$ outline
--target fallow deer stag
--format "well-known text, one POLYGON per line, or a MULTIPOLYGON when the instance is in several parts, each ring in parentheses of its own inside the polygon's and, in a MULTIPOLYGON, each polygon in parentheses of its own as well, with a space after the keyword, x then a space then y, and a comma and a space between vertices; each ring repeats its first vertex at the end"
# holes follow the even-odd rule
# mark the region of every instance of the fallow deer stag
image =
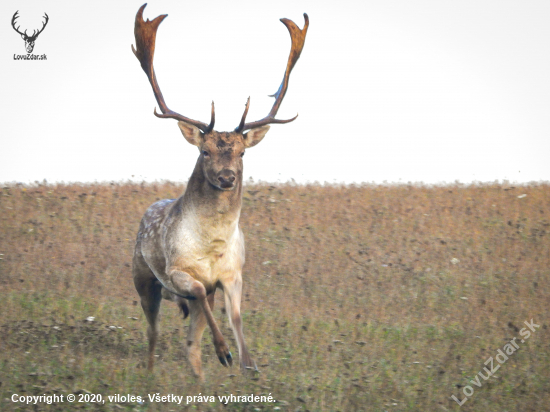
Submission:
POLYGON ((144 4, 137 13, 135 23, 136 49, 132 48, 150 82, 162 114, 154 113, 157 117, 176 119, 183 135, 188 142, 198 147, 200 154, 183 195, 177 199, 161 200, 149 207, 140 224, 133 259, 133 277, 148 324, 149 355, 148 368, 153 369, 155 346, 158 334, 158 314, 162 298, 175 301, 183 311, 185 317, 190 313, 190 323, 187 341, 187 356, 195 375, 203 380, 200 343, 206 324, 211 329, 216 353, 223 366, 232 365, 232 356, 212 313, 216 288, 223 290, 229 322, 236 339, 242 368, 256 368, 245 343, 240 312, 242 285, 242 268, 245 261, 244 237, 239 225, 242 200, 243 156, 246 148, 253 147, 261 141, 272 123, 287 123, 296 119, 280 120, 275 118, 287 90, 290 74, 302 51, 309 22, 306 13, 304 29, 300 29, 292 20, 280 19, 290 32, 292 45, 283 80, 275 96, 275 103, 267 116, 259 121, 245 123, 250 101, 249 97, 240 123, 233 132, 218 132, 213 129, 215 120, 214 102, 211 109, 211 120, 208 124, 188 118, 169 109, 165 102, 157 81, 153 67, 156 33, 159 25, 167 15, 160 15, 151 21, 143 19, 144 4))

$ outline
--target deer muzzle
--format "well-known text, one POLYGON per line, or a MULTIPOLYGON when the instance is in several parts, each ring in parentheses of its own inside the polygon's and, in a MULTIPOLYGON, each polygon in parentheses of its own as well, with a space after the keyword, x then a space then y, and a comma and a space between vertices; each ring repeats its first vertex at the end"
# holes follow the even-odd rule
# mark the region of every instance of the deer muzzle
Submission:
POLYGON ((236 178, 235 172, 229 169, 224 169, 219 173, 217 178, 219 183, 219 187, 223 189, 230 189, 234 187, 236 178))

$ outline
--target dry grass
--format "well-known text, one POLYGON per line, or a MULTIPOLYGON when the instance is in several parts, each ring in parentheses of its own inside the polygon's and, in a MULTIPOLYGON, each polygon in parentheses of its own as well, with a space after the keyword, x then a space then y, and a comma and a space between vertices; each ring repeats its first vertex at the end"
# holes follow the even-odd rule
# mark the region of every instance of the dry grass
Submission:
MULTIPOLYGON (((173 304, 163 302, 162 336, 156 372, 151 376, 142 368, 146 352, 145 321, 132 283, 130 265, 135 235, 142 213, 156 199, 177 197, 184 188, 165 183, 150 185, 129 184, 4 187, 0 193, 0 329, 0 409, 9 410, 123 409, 145 411, 170 410, 271 410, 350 411, 354 410, 423 411, 433 410, 542 411, 550 405, 550 342, 548 334, 550 254, 550 186, 543 184, 515 188, 499 185, 437 187, 393 186, 352 186, 344 187, 247 185, 241 222, 247 241, 243 311, 245 334, 262 373, 244 377, 236 368, 225 370, 217 361, 208 333, 203 340, 206 384, 197 383, 191 376, 182 351, 186 327, 173 304), (59 404, 28 407, 10 401, 12 394, 68 394, 84 390, 104 394, 215 395, 272 394, 278 402, 259 404, 233 403, 223 407, 219 402, 183 405, 156 403, 59 404), (468 382, 485 366, 484 362, 524 327, 523 322, 532 319, 541 326, 480 389, 468 382), (464 385, 474 386, 474 394, 460 409, 449 395, 462 399, 464 385), (94 315, 93 323, 83 320, 94 315)), ((235 354, 237 348, 226 325, 222 299, 218 295, 215 312, 235 354)))

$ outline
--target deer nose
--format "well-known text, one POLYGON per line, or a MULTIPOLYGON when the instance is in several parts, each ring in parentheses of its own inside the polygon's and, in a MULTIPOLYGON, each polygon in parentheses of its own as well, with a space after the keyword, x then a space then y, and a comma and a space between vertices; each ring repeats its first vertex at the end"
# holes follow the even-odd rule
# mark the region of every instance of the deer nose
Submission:
POLYGON ((224 182, 231 182, 231 183, 235 181, 235 176, 232 176, 225 178, 222 176, 218 177, 219 181, 223 183, 224 182))
POLYGON ((219 174, 218 179, 222 188, 228 188, 233 186, 235 179, 235 175, 233 171, 228 170, 224 170, 219 174))
POLYGON ((222 184, 225 183, 233 183, 235 180, 235 176, 226 177, 220 176, 219 175, 218 179, 222 184))

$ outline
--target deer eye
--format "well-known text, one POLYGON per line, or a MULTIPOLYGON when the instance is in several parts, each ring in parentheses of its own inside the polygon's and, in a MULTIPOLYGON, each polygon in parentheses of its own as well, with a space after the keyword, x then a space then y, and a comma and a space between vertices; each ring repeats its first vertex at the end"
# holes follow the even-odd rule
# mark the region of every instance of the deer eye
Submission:
POLYGON ((204 156, 205 157, 209 157, 210 155, 207 151, 203 151, 202 153, 204 156))
POLYGON ((240 155, 241 158, 244 156, 245 152, 243 151, 240 155))

